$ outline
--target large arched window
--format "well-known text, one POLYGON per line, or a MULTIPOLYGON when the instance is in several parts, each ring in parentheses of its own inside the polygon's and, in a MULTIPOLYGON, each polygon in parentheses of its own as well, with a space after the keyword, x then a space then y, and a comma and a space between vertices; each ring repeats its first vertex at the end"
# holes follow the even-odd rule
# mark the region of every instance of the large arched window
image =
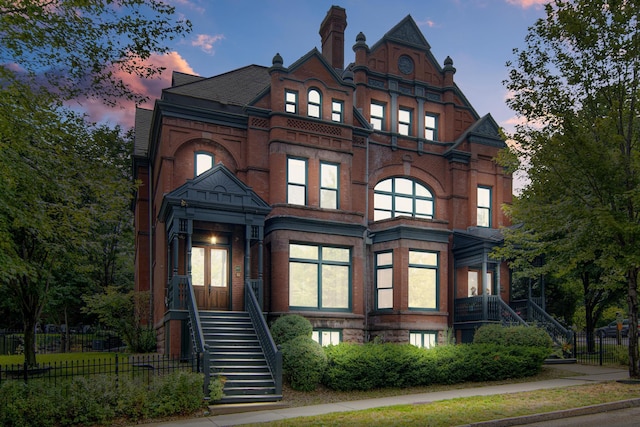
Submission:
POLYGON ((432 219, 434 214, 434 202, 432 193, 423 185, 409 178, 399 177, 393 177, 379 182, 374 189, 374 221, 401 216, 432 219))

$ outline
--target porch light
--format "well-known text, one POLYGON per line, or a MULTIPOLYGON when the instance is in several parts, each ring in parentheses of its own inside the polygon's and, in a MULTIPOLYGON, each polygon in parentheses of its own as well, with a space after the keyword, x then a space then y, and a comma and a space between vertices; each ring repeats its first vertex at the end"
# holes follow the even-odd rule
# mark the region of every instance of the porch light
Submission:
POLYGON ((216 235, 212 235, 210 238, 210 243, 212 244, 216 244, 217 242, 217 237, 216 235))

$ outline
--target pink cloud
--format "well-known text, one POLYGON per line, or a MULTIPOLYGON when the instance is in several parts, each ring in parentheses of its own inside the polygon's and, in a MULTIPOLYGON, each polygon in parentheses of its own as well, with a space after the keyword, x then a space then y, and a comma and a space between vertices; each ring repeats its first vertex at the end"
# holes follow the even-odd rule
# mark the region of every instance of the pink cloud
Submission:
POLYGON ((507 2, 508 3, 513 5, 522 7, 524 9, 528 8, 533 6, 538 8, 543 6, 550 2, 550 0, 506 0, 507 2))
POLYGON ((192 46, 200 47, 203 51, 209 54, 214 54, 214 45, 219 41, 224 39, 224 35, 215 35, 199 34, 191 43, 192 46))
POLYGON ((418 22, 416 23, 420 26, 426 26, 430 28, 436 27, 437 26, 436 22, 428 18, 426 19, 418 22))
MULTIPOLYGON (((182 72, 188 74, 196 74, 187 61, 176 52, 171 52, 164 55, 153 54, 145 63, 157 67, 164 67, 165 69, 160 75, 154 78, 145 79, 125 73, 119 70, 113 73, 128 85, 131 90, 150 99, 140 106, 153 109, 154 100, 159 98, 163 89, 171 85, 172 71, 182 72)), ((87 114, 91 121, 114 125, 118 124, 126 129, 134 126, 135 102, 121 99, 116 107, 107 106, 98 99, 85 99, 78 100, 79 107, 73 108, 87 114)))

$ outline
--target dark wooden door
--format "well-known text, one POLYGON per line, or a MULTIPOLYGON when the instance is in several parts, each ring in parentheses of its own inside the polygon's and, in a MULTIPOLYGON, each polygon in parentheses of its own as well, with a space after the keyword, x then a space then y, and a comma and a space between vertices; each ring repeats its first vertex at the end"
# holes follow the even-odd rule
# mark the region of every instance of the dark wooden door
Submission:
POLYGON ((229 310, 229 275, 228 248, 205 246, 194 246, 192 249, 191 261, 192 275, 192 281, 197 303, 199 309, 208 310, 229 310))

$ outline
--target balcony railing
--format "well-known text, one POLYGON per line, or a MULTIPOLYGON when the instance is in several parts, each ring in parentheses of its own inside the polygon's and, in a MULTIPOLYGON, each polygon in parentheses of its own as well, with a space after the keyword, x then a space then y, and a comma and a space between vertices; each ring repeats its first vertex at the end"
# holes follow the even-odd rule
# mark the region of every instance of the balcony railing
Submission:
POLYGON ((499 322, 503 324, 526 324, 522 318, 498 296, 490 295, 456 299, 454 308, 455 320, 456 323, 476 322, 499 322))

